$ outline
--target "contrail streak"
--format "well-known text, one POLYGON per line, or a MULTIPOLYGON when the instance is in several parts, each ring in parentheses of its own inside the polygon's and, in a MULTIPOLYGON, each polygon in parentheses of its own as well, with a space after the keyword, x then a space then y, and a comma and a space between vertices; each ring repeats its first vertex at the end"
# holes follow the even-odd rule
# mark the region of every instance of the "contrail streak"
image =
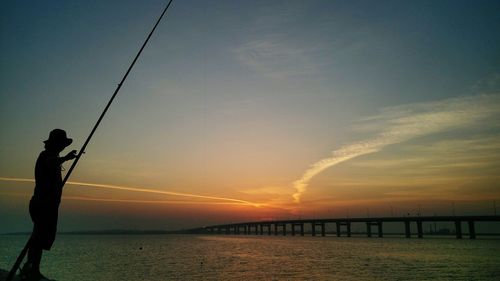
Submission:
MULTIPOLYGON (((152 204, 170 204, 193 205, 241 205, 241 203, 235 202, 224 202, 202 201, 195 201, 173 200, 147 200, 125 199, 102 198, 98 197, 76 196, 67 196, 63 195, 62 198, 65 200, 90 201, 105 202, 133 203, 152 204)), ((26 194, 7 192, 0 192, 0 194, 11 196, 16 196, 25 197, 30 196, 26 194)))
POLYGON ((405 105, 384 109, 380 115, 363 120, 365 129, 376 130, 380 132, 375 137, 344 146, 332 152, 332 156, 323 159, 313 164, 304 173, 301 178, 292 183, 296 191, 292 196, 295 202, 299 204, 302 194, 306 191, 310 181, 316 176, 330 167, 359 156, 380 151, 387 145, 399 143, 418 137, 431 134, 474 125, 478 122, 494 116, 500 114, 500 95, 478 95, 466 97, 454 98, 433 102, 421 103, 405 105))
POLYGON ((63 200, 71 200, 88 201, 107 202, 130 203, 154 204, 178 204, 195 205, 193 204, 201 205, 199 204, 208 205, 242 205, 238 202, 219 202, 197 201, 187 201, 165 200, 143 200, 123 199, 101 198, 88 197, 82 196, 63 196, 63 200))
MULTIPOLYGON (((239 204, 248 205, 256 207, 259 207, 263 205, 261 204, 238 199, 224 197, 220 197, 200 195, 187 193, 183 193, 142 188, 103 184, 68 181, 66 184, 78 186, 82 186, 95 188, 99 188, 139 192, 159 194, 166 195, 186 197, 204 199, 223 201, 226 201, 239 204)), ((18 178, 14 178, 0 177, 0 180, 6 181, 23 182, 35 182, 34 179, 18 178)))

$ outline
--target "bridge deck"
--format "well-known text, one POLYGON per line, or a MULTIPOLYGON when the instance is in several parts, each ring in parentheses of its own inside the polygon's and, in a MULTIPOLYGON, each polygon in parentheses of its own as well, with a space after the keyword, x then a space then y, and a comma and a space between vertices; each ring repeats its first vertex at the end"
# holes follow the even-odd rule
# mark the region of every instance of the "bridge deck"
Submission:
POLYGON ((321 235, 325 237, 325 225, 331 223, 336 224, 336 232, 337 236, 341 236, 342 232, 340 228, 345 227, 347 236, 351 236, 351 223, 366 223, 366 233, 368 237, 372 237, 372 226, 377 227, 377 231, 378 237, 383 237, 383 223, 392 222, 397 222, 404 223, 406 237, 410 238, 412 234, 411 229, 411 224, 416 222, 417 228, 417 234, 418 238, 423 238, 423 222, 453 222, 455 225, 455 234, 458 239, 462 238, 462 223, 466 222, 468 226, 468 236, 472 239, 476 239, 475 222, 500 222, 500 216, 494 215, 488 216, 415 216, 393 217, 386 217, 330 218, 306 219, 286 220, 260 221, 244 222, 209 226, 191 230, 191 232, 198 233, 220 233, 231 234, 231 229, 234 234, 240 234, 241 227, 244 234, 250 234, 254 229, 253 233, 263 235, 265 227, 269 236, 272 232, 271 225, 274 225, 274 234, 278 236, 278 228, 281 228, 283 235, 287 235, 287 225, 291 225, 291 235, 298 233, 303 236, 304 234, 304 224, 311 224, 311 234, 315 237, 317 225, 321 228, 321 235), (300 232, 295 232, 298 225, 300 232))

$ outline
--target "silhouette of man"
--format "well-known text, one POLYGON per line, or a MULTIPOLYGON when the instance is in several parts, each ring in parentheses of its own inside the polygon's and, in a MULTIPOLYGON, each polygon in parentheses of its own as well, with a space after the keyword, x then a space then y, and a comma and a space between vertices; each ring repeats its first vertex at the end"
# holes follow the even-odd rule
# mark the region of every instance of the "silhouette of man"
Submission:
POLYGON ((58 214, 58 210, 61 199, 62 191, 62 184, 61 165, 66 161, 76 158, 76 150, 71 151, 65 157, 59 157, 59 153, 72 143, 72 139, 67 138, 65 130, 55 129, 50 132, 48 140, 44 141, 45 145, 45 150, 40 153, 36 162, 35 171, 35 183, 34 193, 30 201, 29 208, 29 212, 34 225, 32 235, 30 239, 28 253, 28 259, 21 271, 21 277, 26 280, 37 280, 45 278, 40 272, 40 264, 43 250, 50 250, 55 239, 57 226, 58 214))

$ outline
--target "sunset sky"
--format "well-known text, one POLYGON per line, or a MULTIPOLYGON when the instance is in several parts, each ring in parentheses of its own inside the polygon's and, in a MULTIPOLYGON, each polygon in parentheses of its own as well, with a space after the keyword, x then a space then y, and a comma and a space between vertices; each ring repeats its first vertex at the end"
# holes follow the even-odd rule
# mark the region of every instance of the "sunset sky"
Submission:
MULTIPOLYGON (((230 222, 269 219, 417 214, 493 214, 495 204, 500 208, 500 11, 500 1, 208 1, 175 0, 88 147, 64 191, 59 230, 130 228, 143 229, 176 229, 230 222)), ((3 1, 0 7, 0 232, 27 231, 32 227, 26 207, 33 192, 34 163, 51 129, 64 128, 75 141, 68 149, 79 149, 166 2, 157 0, 143 1, 3 1)))

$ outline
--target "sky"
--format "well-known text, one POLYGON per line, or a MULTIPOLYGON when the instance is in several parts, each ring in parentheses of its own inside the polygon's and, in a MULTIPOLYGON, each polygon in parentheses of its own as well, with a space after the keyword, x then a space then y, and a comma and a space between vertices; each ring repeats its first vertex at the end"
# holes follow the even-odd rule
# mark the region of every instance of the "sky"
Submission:
MULTIPOLYGON (((494 214, 500 205, 500 12, 500 2, 496 1, 212 1, 174 0, 171 6, 87 148, 64 191, 58 228, 63 231, 106 229, 178 229, 230 222, 296 218, 411 215, 494 214)), ((63 128, 74 141, 68 149, 79 149, 164 6, 166 1, 90 1, 2 1, 0 11, 0 216, 0 232, 28 231, 31 227, 27 206, 34 187, 34 164, 51 129, 63 128)))

